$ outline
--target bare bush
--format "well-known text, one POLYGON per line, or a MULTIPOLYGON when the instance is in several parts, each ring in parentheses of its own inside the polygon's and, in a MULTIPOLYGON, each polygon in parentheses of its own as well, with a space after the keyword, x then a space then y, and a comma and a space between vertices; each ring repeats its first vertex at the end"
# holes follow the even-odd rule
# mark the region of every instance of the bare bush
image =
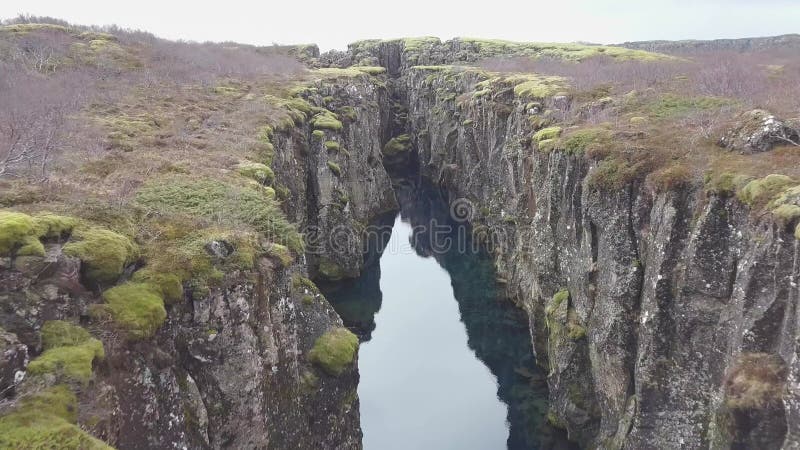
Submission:
POLYGON ((0 103, 3 107, 0 111, 0 177, 14 177, 27 176, 40 179, 46 179, 48 166, 55 154, 59 149, 67 116, 81 105, 85 94, 86 79, 77 72, 62 72, 55 76, 46 77, 32 73, 23 67, 5 64, 0 73, 0 103))

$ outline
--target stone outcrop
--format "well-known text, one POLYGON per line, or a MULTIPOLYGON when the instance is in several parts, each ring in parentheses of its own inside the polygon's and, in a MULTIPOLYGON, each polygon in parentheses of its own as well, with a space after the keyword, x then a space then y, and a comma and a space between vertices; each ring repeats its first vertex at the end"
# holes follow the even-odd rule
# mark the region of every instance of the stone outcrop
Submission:
POLYGON ((766 111, 762 110, 753 110, 740 115, 737 119, 737 124, 720 138, 719 144, 727 149, 744 153, 753 153, 769 151, 776 146, 800 146, 800 131, 766 111))

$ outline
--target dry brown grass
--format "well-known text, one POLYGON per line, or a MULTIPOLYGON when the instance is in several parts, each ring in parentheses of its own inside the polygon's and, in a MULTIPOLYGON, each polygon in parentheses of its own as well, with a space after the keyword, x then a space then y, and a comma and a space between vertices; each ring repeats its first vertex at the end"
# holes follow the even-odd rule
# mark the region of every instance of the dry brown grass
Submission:
POLYGON ((788 369, 782 359, 776 355, 761 353, 743 353, 737 359, 734 365, 729 372, 724 383, 726 398, 726 405, 733 410, 747 410, 762 409, 780 402, 788 369))

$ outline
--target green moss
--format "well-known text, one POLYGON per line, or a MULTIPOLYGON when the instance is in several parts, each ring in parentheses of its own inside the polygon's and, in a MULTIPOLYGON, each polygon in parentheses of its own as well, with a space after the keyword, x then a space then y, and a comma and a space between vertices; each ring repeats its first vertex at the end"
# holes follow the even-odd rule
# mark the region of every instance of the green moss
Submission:
POLYGON ((273 170, 268 166, 264 164, 248 161, 243 161, 236 165, 238 173, 244 176, 255 180, 264 185, 268 185, 273 183, 275 176, 273 170))
POLYGON ((610 130, 603 128, 589 128, 575 131, 563 138, 563 147, 566 152, 572 154, 581 154, 592 147, 604 145, 610 143, 612 135, 610 130))
POLYGON ((702 111, 709 111, 718 110, 736 105, 734 101, 724 98, 696 96, 680 96, 672 94, 664 94, 655 101, 646 104, 644 110, 651 116, 657 118, 671 118, 685 116, 702 111))
POLYGON ((135 272, 132 277, 132 281, 149 284, 152 287, 162 296, 165 304, 175 304, 183 299, 183 281, 180 276, 171 273, 157 272, 148 268, 144 268, 135 272))
POLYGON ((353 68, 362 72, 373 76, 380 75, 386 73, 386 68, 377 66, 357 66, 353 68))
POLYGON ((326 258, 322 258, 319 263, 319 271, 321 275, 330 280, 338 280, 344 278, 346 274, 340 266, 336 263, 326 258))
POLYGON ((555 293, 550 303, 547 308, 547 314, 551 314, 560 307, 561 303, 562 303, 569 298, 569 291, 566 289, 562 289, 555 293))
POLYGON ((164 302, 157 289, 148 283, 129 282, 104 291, 103 297, 107 304, 108 310, 115 323, 121 327, 131 339, 145 339, 153 336, 166 319, 166 312, 164 308, 164 302))
POLYGON ((315 130, 312 132, 312 136, 316 139, 319 140, 323 140, 325 137, 325 132, 321 130, 315 130))
POLYGON ((411 144, 410 136, 406 134, 402 134, 391 139, 387 142, 383 149, 383 154, 386 156, 393 156, 398 154, 407 152, 410 148, 411 144))
POLYGON ((358 339, 354 334, 345 328, 340 327, 330 330, 317 339, 313 347, 309 353, 309 360, 318 366, 329 375, 337 376, 343 373, 347 368, 353 364, 358 346, 358 339))
POLYGON ((773 215, 775 216, 785 223, 789 223, 800 217, 800 206, 792 204, 783 204, 772 210, 773 215))
POLYGON ((77 219, 71 217, 56 215, 48 213, 34 215, 34 221, 37 231, 37 236, 44 238, 59 238, 69 234, 78 223, 77 219))
POLYGON ((83 328, 66 321, 55 320, 45 322, 41 330, 41 336, 42 344, 45 350, 59 347, 80 345, 92 339, 91 334, 83 328))
POLYGON ((342 123, 334 113, 327 111, 316 115, 312 120, 312 126, 316 129, 324 129, 336 131, 341 130, 343 127, 342 123))
POLYGON ((339 143, 335 141, 326 141, 324 145, 328 151, 339 151, 340 147, 339 143))
POLYGON ((621 188, 641 174, 641 168, 636 165, 633 165, 624 159, 610 158, 600 162, 596 168, 589 173, 588 184, 594 188, 604 190, 612 190, 621 188))
POLYGON ((292 277, 292 288, 302 292, 315 294, 319 294, 319 290, 315 283, 311 280, 298 274, 294 274, 292 277))
POLYGON ((44 245, 38 239, 43 238, 59 238, 69 233, 77 223, 76 219, 70 217, 60 216, 44 213, 33 217, 26 214, 8 211, 0 211, 0 255, 9 255, 13 253, 19 256, 45 256, 44 245))
POLYGON ((99 340, 92 338, 88 332, 82 328, 65 321, 49 321, 44 324, 42 330, 42 339, 45 352, 28 364, 28 372, 33 375, 39 375, 47 373, 51 373, 64 378, 87 384, 92 374, 92 364, 95 359, 102 359, 104 355, 103 345, 99 340))
POLYGON ((505 81, 514 83, 519 82, 514 87, 514 94, 518 97, 522 98, 541 99, 553 96, 564 90, 566 86, 565 80, 561 77, 549 76, 549 77, 532 74, 526 74, 524 75, 518 75, 506 78, 505 81))
POLYGON ((63 252, 68 255, 78 257, 83 263, 85 276, 94 283, 107 284, 115 282, 120 276, 127 265, 133 262, 138 255, 138 248, 131 240, 124 236, 106 229, 93 227, 91 228, 79 228, 73 234, 73 239, 63 247, 63 252))
POLYGON ((79 450, 113 450, 109 446, 91 436, 75 425, 78 404, 75 396, 66 385, 58 385, 33 395, 22 398, 15 409, 0 418, 0 448, 37 450, 52 449, 79 450))
POLYGON ((800 240, 800 224, 798 224, 795 230, 794 235, 796 239, 800 240))
POLYGON ((294 259, 290 251, 286 246, 279 244, 272 243, 267 250, 267 254, 268 254, 280 262, 283 267, 288 267, 293 263, 294 259))
POLYGON ((339 178, 342 174, 342 170, 340 166, 336 163, 332 161, 328 161, 327 164, 328 168, 339 178))
POLYGON ((17 256, 45 256, 45 249, 43 244, 38 237, 32 236, 28 236, 23 239, 19 248, 16 253, 17 256))
POLYGON ((532 136, 532 140, 537 143, 543 141, 543 140, 554 139, 560 136, 562 132, 562 128, 557 126, 552 127, 544 128, 536 132, 532 136))
POLYGON ((29 243, 27 239, 35 234, 35 222, 31 217, 25 214, 7 211, 0 211, 0 255, 9 255, 19 247, 29 243))
POLYGON ((788 186, 797 183, 793 179, 785 175, 775 174, 771 174, 761 179, 753 180, 748 183, 737 193, 737 197, 744 203, 752 207, 763 206, 782 191, 788 186))
POLYGON ((138 204, 165 213, 174 213, 204 218, 219 223, 226 223, 232 226, 247 224, 273 241, 285 245, 298 254, 303 251, 303 238, 294 225, 288 222, 278 203, 261 189, 237 186, 212 179, 196 180, 183 177, 175 177, 168 180, 152 181, 142 187, 136 197, 138 204))
POLYGON ((342 115, 348 120, 350 121, 354 121, 357 119, 357 115, 356 111, 353 107, 349 106, 344 106, 339 109, 339 110, 342 115))
POLYGON ((733 195, 751 180, 748 176, 727 172, 717 173, 709 172, 705 174, 705 187, 707 192, 719 195, 733 195))

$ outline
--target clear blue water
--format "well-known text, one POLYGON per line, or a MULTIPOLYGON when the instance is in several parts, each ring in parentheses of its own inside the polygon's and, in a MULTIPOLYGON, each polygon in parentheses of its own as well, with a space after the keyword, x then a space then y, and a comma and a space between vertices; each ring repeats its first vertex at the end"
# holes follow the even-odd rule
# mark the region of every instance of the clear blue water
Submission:
POLYGON ((380 220, 383 232, 366 256, 367 267, 359 279, 321 287, 346 324, 361 340, 358 365, 361 378, 358 389, 364 449, 370 450, 414 449, 465 450, 570 448, 561 434, 547 425, 547 391, 545 377, 533 358, 527 321, 522 312, 503 295, 503 289, 497 282, 491 258, 470 244, 468 225, 452 222, 447 195, 427 184, 406 183, 394 186, 402 209, 400 215, 380 220), (441 235, 430 230, 441 230, 441 225, 450 226, 452 232, 441 235))
POLYGON ((380 286, 383 296, 381 308, 375 317, 376 328, 371 340, 361 345, 358 362, 361 378, 358 389, 360 399, 364 449, 368 450, 419 449, 497 449, 505 447, 508 434, 506 421, 507 406, 497 398, 497 379, 468 346, 468 338, 465 326, 461 321, 449 274, 434 259, 418 256, 409 243, 412 228, 398 218, 393 227, 391 239, 380 261, 380 286))

